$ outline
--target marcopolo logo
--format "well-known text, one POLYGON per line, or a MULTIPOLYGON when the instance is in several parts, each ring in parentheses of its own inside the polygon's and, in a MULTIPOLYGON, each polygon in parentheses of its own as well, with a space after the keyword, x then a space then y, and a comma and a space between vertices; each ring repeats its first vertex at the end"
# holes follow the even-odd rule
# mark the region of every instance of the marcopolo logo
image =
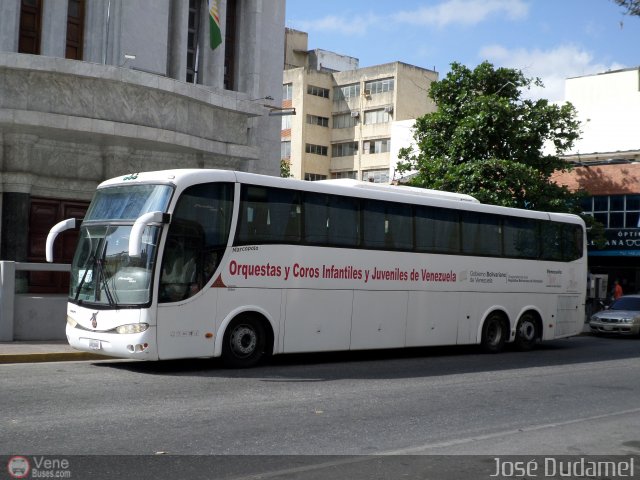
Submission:
POLYGON ((7 466, 7 470, 11 478, 21 479, 26 478, 29 473, 31 468, 28 459, 22 456, 14 456, 9 459, 7 466))

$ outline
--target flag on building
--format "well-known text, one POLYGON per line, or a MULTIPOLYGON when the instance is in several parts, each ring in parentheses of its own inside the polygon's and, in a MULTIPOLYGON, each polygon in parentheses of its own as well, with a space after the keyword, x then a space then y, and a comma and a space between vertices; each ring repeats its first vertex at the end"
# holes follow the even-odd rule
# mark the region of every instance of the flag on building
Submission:
POLYGON ((220 23, 219 4, 219 0, 208 0, 209 11, 210 35, 210 45, 211 49, 217 48, 222 42, 220 23))

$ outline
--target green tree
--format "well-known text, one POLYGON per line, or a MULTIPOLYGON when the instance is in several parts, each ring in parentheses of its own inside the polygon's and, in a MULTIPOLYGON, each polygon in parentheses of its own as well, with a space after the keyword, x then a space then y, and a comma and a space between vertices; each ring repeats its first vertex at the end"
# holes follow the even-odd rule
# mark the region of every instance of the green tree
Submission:
POLYGON ((291 174, 290 165, 289 161, 282 159, 281 158, 280 167, 280 176, 283 178, 290 178, 294 176, 291 174))
POLYGON ((521 208, 566 212, 579 212, 581 195, 574 193, 550 180, 551 174, 571 168, 558 156, 568 150, 579 137, 579 124, 572 104, 554 105, 543 99, 538 100, 522 99, 521 90, 543 85, 540 80, 526 78, 520 70, 495 67, 486 61, 472 70, 458 63, 453 63, 450 71, 445 78, 432 84, 429 94, 437 106, 437 112, 427 114, 416 121, 414 136, 418 150, 402 149, 400 153, 399 173, 417 172, 410 183, 414 186, 470 194, 484 203, 521 208))
POLYGON ((614 0, 617 4, 625 9, 625 14, 629 15, 640 16, 640 0, 614 0))

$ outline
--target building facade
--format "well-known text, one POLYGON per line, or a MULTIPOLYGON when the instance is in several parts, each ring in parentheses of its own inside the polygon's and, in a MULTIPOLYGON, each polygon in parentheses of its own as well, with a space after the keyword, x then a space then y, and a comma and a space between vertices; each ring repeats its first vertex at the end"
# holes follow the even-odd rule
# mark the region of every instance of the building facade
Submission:
POLYGON ((589 244, 589 264, 591 273, 607 276, 609 288, 615 280, 619 280, 625 293, 637 293, 640 289, 640 136, 640 67, 599 74, 567 79, 565 85, 566 99, 575 106, 581 123, 582 137, 576 144, 572 152, 564 158, 573 165, 573 170, 556 176, 554 180, 575 190, 583 190, 587 196, 584 200, 583 210, 604 225, 606 240, 604 247, 589 244))
POLYGON ((285 69, 283 76, 283 108, 295 107, 296 115, 283 117, 281 136, 281 157, 294 178, 313 180, 333 178, 352 178, 367 181, 387 183, 393 180, 399 149, 411 144, 411 128, 416 118, 435 110, 435 105, 427 96, 431 83, 439 77, 436 72, 398 62, 359 69, 357 59, 321 50, 306 50, 306 33, 287 30, 285 69))
MULTIPOLYGON (((280 101, 283 57, 285 0, 219 0, 220 26, 223 42, 213 50, 210 45, 207 0, 3 0, 0 4, 0 260, 43 261, 46 233, 57 221, 71 216, 82 217, 97 185, 105 179, 133 172, 171 168, 230 168, 274 175, 279 175, 280 119, 270 116, 261 99, 268 96, 280 101)), ((68 262, 75 243, 72 232, 57 243, 56 261, 68 262)), ((50 276, 34 277, 28 280, 32 289, 47 291, 59 288, 50 276)))

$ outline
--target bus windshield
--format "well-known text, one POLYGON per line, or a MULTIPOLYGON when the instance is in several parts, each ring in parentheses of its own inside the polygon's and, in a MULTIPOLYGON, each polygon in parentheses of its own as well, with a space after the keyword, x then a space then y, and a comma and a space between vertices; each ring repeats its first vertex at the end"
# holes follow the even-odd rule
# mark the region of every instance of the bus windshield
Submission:
POLYGON ((87 303, 94 305, 115 308, 148 304, 151 300, 151 281, 157 256, 157 246, 161 231, 161 227, 153 226, 147 227, 142 238, 142 248, 140 257, 129 257, 128 252, 128 243, 133 223, 139 216, 152 211, 166 211, 173 189, 170 185, 146 185, 142 184, 110 187, 98 190, 89 208, 80 231, 77 249, 72 264, 69 297, 70 301, 80 304, 87 303))
POLYGON ((143 214, 154 211, 160 211, 165 212, 173 190, 170 185, 139 184, 135 185, 116 186, 99 189, 95 194, 83 222, 120 220, 133 222, 143 214))

